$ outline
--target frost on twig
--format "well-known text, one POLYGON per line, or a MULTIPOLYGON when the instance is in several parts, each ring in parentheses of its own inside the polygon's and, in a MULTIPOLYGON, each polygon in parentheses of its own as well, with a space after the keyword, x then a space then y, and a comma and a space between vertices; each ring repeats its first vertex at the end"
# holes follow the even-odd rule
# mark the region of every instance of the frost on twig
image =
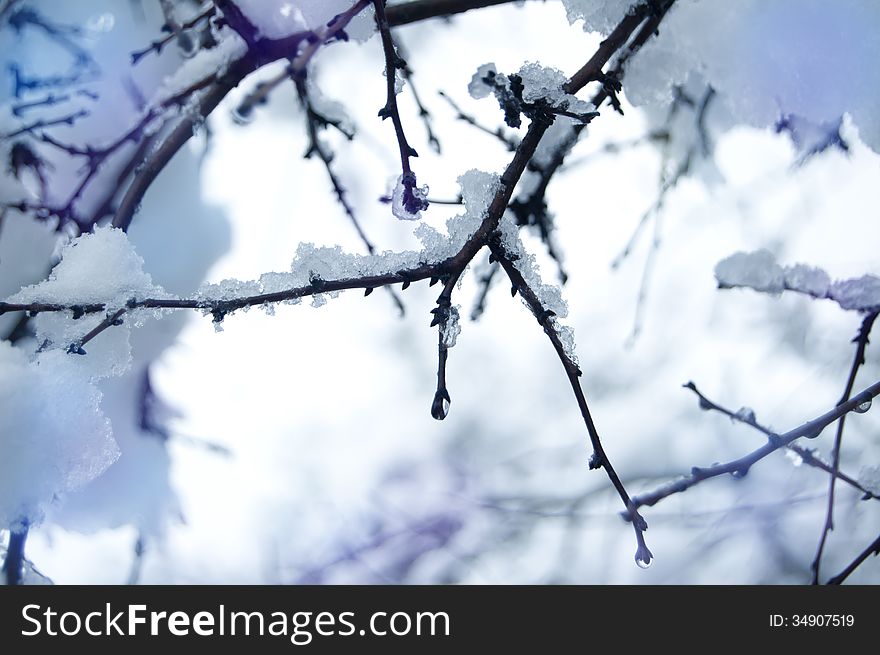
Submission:
POLYGON ((822 269, 802 264, 783 266, 778 264, 774 255, 765 249, 752 252, 738 252, 718 263, 715 268, 715 276, 720 289, 743 287, 775 295, 788 291, 798 292, 819 299, 829 299, 835 301, 842 309, 866 312, 880 308, 880 277, 869 275, 832 282, 829 274, 822 269))

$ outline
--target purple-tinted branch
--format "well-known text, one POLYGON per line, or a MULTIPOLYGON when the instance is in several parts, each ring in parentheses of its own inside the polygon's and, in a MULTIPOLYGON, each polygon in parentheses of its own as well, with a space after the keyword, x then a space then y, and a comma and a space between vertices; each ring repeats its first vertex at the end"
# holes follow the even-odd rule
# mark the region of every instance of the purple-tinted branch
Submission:
MULTIPOLYGON (((46 107, 52 107, 70 101, 72 98, 71 94, 58 94, 50 93, 45 97, 38 100, 17 103, 11 106, 12 114, 17 117, 21 117, 27 112, 31 110, 46 107)), ((98 95, 85 89, 78 89, 74 94, 95 101, 98 99, 98 95)))
POLYGON ((690 475, 668 483, 652 492, 633 498, 635 507, 652 506, 671 495, 681 493, 706 480, 728 474, 738 477, 744 477, 753 465, 779 449, 786 446, 799 438, 816 438, 829 425, 850 412, 859 410, 862 406, 869 405, 873 398, 880 394, 880 380, 865 389, 845 403, 808 422, 781 435, 770 437, 767 444, 742 457, 725 463, 704 467, 692 467, 690 475))
POLYGON ((172 158, 189 139, 197 129, 202 120, 211 113, 237 82, 234 76, 217 81, 199 98, 197 109, 185 115, 137 170, 122 199, 112 221, 113 226, 127 231, 137 209, 151 184, 172 158))
MULTIPOLYGON (((814 560, 811 565, 812 575, 812 584, 819 584, 819 579, 821 560, 829 534, 835 528, 833 519, 836 484, 840 466, 840 456, 846 415, 839 419, 832 452, 832 475, 830 476, 827 507, 825 520, 814 560)), ((875 312, 865 316, 856 337, 853 340, 857 345, 855 354, 844 391, 838 404, 846 403, 851 396, 859 369, 865 362, 865 353, 869 340, 871 330, 879 313, 875 312)))
POLYGON ((48 120, 38 120, 30 124, 24 126, 14 131, 0 136, 0 139, 10 139, 26 133, 32 133, 36 130, 42 129, 59 125, 65 125, 72 126, 76 120, 89 116, 89 111, 82 109, 74 113, 60 118, 48 120))
POLYGON ((406 63, 396 51, 385 12, 385 0, 372 0, 375 11, 376 20, 382 41, 385 60, 386 88, 386 103, 378 114, 382 119, 391 118, 397 140, 402 172, 401 182, 403 186, 402 200, 404 209, 410 214, 415 215, 428 207, 427 201, 416 193, 417 185, 417 178, 410 164, 410 158, 419 156, 416 150, 409 145, 405 135, 396 100, 396 80, 397 70, 405 67, 406 63))

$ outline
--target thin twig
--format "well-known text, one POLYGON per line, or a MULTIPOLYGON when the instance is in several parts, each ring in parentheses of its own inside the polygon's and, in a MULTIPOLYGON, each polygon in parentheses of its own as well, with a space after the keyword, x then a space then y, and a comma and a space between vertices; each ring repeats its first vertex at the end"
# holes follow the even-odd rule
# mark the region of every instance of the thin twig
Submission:
MULTIPOLYGON (((682 386, 688 389, 698 397, 700 408, 706 411, 716 411, 726 416, 731 420, 748 426, 760 432, 772 440, 778 439, 780 435, 757 421, 753 412, 743 411, 735 412, 711 400, 700 391, 693 382, 689 382, 682 386)), ((830 474, 834 474, 832 466, 816 456, 812 450, 803 447, 796 443, 788 443, 786 448, 800 457, 802 463, 830 474)), ((838 470, 835 476, 864 495, 863 498, 880 500, 880 496, 877 496, 867 489, 854 478, 838 470)))
POLYGON ((839 585, 861 565, 871 555, 877 556, 880 552, 880 536, 879 536, 848 565, 840 573, 829 579, 826 584, 831 585, 839 585))
POLYGON ((674 494, 683 492, 706 480, 728 474, 741 478, 745 476, 752 466, 772 453, 799 438, 815 438, 829 425, 845 415, 868 403, 880 393, 880 380, 865 389, 845 403, 802 425, 778 436, 769 438, 768 443, 744 456, 728 462, 705 467, 692 467, 690 475, 668 483, 654 491, 633 498, 633 502, 636 507, 651 506, 674 494))
POLYGON ((468 114, 447 94, 441 90, 437 92, 450 106, 456 113, 456 118, 465 122, 483 132, 497 139, 504 144, 507 150, 511 152, 515 151, 519 144, 518 138, 514 135, 506 133, 500 126, 494 130, 481 124, 472 116, 468 114))
MULTIPOLYGON (((316 112, 312 104, 304 78, 298 75, 294 80, 299 99, 305 112, 307 132, 309 139, 309 145, 305 156, 317 155, 323 164, 332 186, 337 199, 359 236, 370 255, 374 255, 376 251, 375 247, 366 234, 356 215, 353 207, 346 196, 346 191, 332 167, 333 155, 325 147, 321 141, 318 130, 331 122, 316 112)), ((402 317, 405 313, 405 307, 401 299, 392 287, 385 286, 402 317)))
MULTIPOLYGON (((412 69, 406 62, 401 71, 406 81, 409 90, 418 109, 419 114, 425 128, 428 142, 437 154, 441 154, 441 145, 439 139, 433 130, 431 114, 423 102, 418 92, 413 80, 414 76, 412 69)), ((395 44, 399 52, 401 52, 405 60, 405 52, 398 35, 395 39, 395 44)))
MULTIPOLYGON (((830 533, 834 528, 834 505, 836 485, 839 471, 842 441, 846 417, 844 414, 839 420, 832 450, 832 468, 833 472, 830 477, 826 515, 815 557, 811 565, 812 575, 812 584, 819 584, 820 566, 826 543, 830 533)), ((865 353, 869 340, 870 332, 879 313, 875 312, 865 316, 856 337, 852 340, 857 344, 856 351, 850 370, 844 391, 838 404, 848 401, 853 389, 859 369, 865 362, 865 353)))
POLYGON ((410 146, 406 138, 396 99, 396 72, 403 69, 406 65, 405 61, 398 55, 391 34, 385 11, 385 0, 372 0, 375 11, 376 20, 382 41, 385 64, 386 86, 386 103, 378 113, 382 119, 391 118, 394 128, 398 146, 402 172, 401 183, 403 187, 402 198, 403 207, 410 214, 414 215, 427 208, 428 204, 417 192, 417 177, 410 164, 410 158, 419 156, 417 151, 410 146))

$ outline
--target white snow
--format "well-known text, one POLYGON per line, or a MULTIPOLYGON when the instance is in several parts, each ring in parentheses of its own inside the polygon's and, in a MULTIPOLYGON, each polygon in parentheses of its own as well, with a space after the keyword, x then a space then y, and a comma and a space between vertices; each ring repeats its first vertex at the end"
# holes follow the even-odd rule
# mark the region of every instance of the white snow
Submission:
POLYGON ((151 276, 143 270, 144 260, 137 254, 123 231, 112 227, 99 227, 92 233, 86 233, 65 245, 61 252, 61 260, 55 267, 47 280, 24 288, 7 299, 9 303, 42 303, 75 304, 103 303, 110 309, 122 308, 130 298, 168 297, 164 290, 153 284, 151 276))
POLYGON ((562 0, 570 22, 573 23, 581 19, 585 22, 583 26, 585 31, 593 31, 605 34, 610 33, 627 13, 631 6, 636 3, 631 0, 562 0))
MULTIPOLYGON (((568 78, 562 71, 533 62, 526 62, 516 74, 522 79, 522 98, 525 103, 533 104, 543 100, 548 106, 578 114, 587 114, 595 109, 594 105, 565 92, 563 88, 568 78)), ((509 88, 511 77, 498 73, 495 63, 487 63, 479 67, 472 77, 468 85, 468 91, 473 98, 480 99, 487 97, 499 88, 509 88), (494 85, 487 84, 486 77, 493 77, 494 85)))
POLYGON ((784 284, 787 289, 798 291, 820 298, 827 296, 831 282, 829 275, 823 269, 802 264, 794 264, 796 265, 784 268, 784 284))
POLYGON ((863 466, 860 470, 858 478, 858 482, 868 491, 875 495, 880 496, 880 466, 863 466))
POLYGON ((77 488, 101 474, 118 456, 118 449, 111 435, 110 423, 100 409, 101 395, 78 358, 57 350, 42 353, 36 360, 30 361, 25 353, 6 342, 0 342, 0 443, 3 456, 0 460, 0 526, 14 526, 23 521, 33 524, 41 520, 47 506, 59 495, 77 488))
MULTIPOLYGON (((216 284, 203 284, 197 295, 204 299, 225 299, 269 293, 305 287, 317 279, 327 281, 393 273, 422 264, 436 264, 456 254, 480 225, 498 188, 499 179, 497 175, 471 169, 459 177, 458 182, 466 211, 447 220, 446 235, 422 222, 413 231, 424 247, 419 251, 386 251, 372 255, 363 255, 345 252, 340 246, 329 247, 306 243, 299 243, 289 272, 271 272, 262 274, 258 280, 246 281, 228 279, 216 284)), ((313 301, 313 306, 322 306, 326 301, 325 296, 313 301)), ((292 299, 291 303, 298 304, 301 299, 292 299)))
POLYGON ((199 82, 215 76, 222 76, 231 64, 245 56, 247 52, 247 44, 238 34, 228 27, 223 27, 218 33, 216 46, 209 49, 201 49, 192 57, 183 62, 180 67, 166 77, 161 85, 157 90, 151 105, 155 107, 180 94, 199 82))
MULTIPOLYGON (((665 18, 657 36, 646 44, 627 66, 624 88, 628 99, 636 105, 666 105, 672 100, 672 88, 699 74, 718 91, 720 101, 728 106, 736 122, 758 127, 771 127, 782 116, 796 116, 816 125, 838 122, 845 113, 850 114, 865 144, 880 152, 880 68, 867 64, 880 58, 880 3, 857 0, 775 0, 771 3, 760 0, 678 0, 665 18)), ((615 11, 604 9, 594 28, 606 32, 625 2, 613 2, 615 11)), ((594 2, 565 0, 571 18, 587 11, 594 2)))
POLYGON ((777 295, 786 289, 819 298, 826 298, 836 301, 844 310, 870 311, 880 308, 880 277, 869 275, 832 282, 828 273, 819 268, 801 264, 783 268, 778 264, 774 255, 765 249, 750 253, 739 252, 719 262, 715 268, 715 276, 720 288, 744 287, 777 295))
POLYGON ((856 310, 868 310, 880 308, 880 278, 873 275, 866 275, 858 278, 838 281, 831 285, 829 296, 837 302, 843 309, 856 310))
POLYGON ((473 76, 468 85, 469 94, 476 99, 481 99, 489 96, 493 90, 484 80, 490 74, 494 76, 498 74, 497 69, 494 63, 488 63, 480 66, 473 76))
MULTIPOLYGON (((347 11, 356 3, 352 0, 235 0, 238 6, 259 32, 260 36, 271 39, 280 39, 297 32, 308 30, 316 30, 324 26, 337 15, 347 11)), ((352 20, 346 31, 354 40, 363 41, 369 38, 375 31, 375 25, 372 19, 372 7, 368 7, 352 20)))
POLYGON ((715 268, 715 276, 720 287, 724 288, 739 287, 748 287, 760 291, 779 294, 784 290, 784 271, 776 262, 775 256, 767 250, 760 250, 752 253, 739 252, 734 254, 718 263, 715 268))
POLYGON ((523 100, 528 103, 533 103, 543 100, 550 106, 579 114, 585 114, 595 109, 594 105, 565 92, 563 88, 569 78, 560 70, 533 62, 528 62, 521 67, 517 74, 522 78, 523 88, 523 100))

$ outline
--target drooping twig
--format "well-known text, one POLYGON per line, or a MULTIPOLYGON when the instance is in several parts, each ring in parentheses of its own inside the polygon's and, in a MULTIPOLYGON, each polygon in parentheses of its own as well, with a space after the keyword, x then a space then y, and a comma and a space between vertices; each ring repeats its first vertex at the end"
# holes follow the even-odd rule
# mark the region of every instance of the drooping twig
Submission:
MULTIPOLYGON (((822 557, 829 534, 834 528, 834 505, 836 485, 840 466, 840 458, 846 415, 839 419, 832 452, 832 473, 830 477, 826 515, 815 557, 811 565, 812 575, 812 584, 818 584, 822 557)), ((854 340, 857 345, 855 354, 844 391, 838 404, 848 401, 853 389, 859 369, 865 362, 865 351, 867 347, 871 330, 879 314, 875 312, 866 315, 854 340)))
POLYGON ((378 113, 382 119, 391 118, 394 128, 398 146, 401 166, 402 204, 407 213, 415 215, 428 207, 427 201, 417 193, 417 177, 410 164, 410 158, 419 156, 417 151, 409 145, 405 135, 396 100, 396 81, 397 71, 402 69, 407 65, 396 51, 385 11, 385 0, 372 0, 375 11, 376 19, 382 42, 385 61, 386 87, 386 103, 378 113))
POLYGON ((460 272, 448 277, 445 281, 443 290, 437 300, 437 307, 431 310, 433 316, 430 326, 438 326, 438 362, 437 385, 431 408, 431 416, 437 420, 443 420, 447 416, 451 400, 446 381, 446 371, 449 349, 454 342, 455 336, 450 337, 451 332, 457 328, 458 318, 458 311, 452 307, 451 300, 453 290, 461 274, 460 272))
POLYGON ((768 443, 746 455, 735 460, 706 467, 693 467, 690 474, 667 484, 650 493, 643 494, 633 498, 633 502, 636 507, 651 506, 674 494, 683 492, 706 480, 729 474, 739 478, 745 476, 753 465, 777 450, 800 438, 815 438, 829 425, 850 412, 859 410, 860 407, 867 405, 880 393, 880 380, 865 389, 845 403, 798 427, 777 436, 768 438, 768 443))
POLYGON ((605 451, 590 411, 579 379, 582 373, 578 366, 567 353, 559 334, 552 321, 553 313, 547 310, 537 295, 526 282, 514 264, 500 246, 493 246, 492 251, 496 259, 507 274, 517 291, 529 307, 550 340, 562 364, 575 396, 593 448, 593 454, 590 460, 590 468, 594 469, 603 468, 611 482, 627 509, 627 516, 631 519, 638 545, 636 556, 637 563, 644 566, 650 565, 653 557, 645 542, 644 533, 647 528, 647 523, 639 513, 637 508, 619 477, 605 451))

